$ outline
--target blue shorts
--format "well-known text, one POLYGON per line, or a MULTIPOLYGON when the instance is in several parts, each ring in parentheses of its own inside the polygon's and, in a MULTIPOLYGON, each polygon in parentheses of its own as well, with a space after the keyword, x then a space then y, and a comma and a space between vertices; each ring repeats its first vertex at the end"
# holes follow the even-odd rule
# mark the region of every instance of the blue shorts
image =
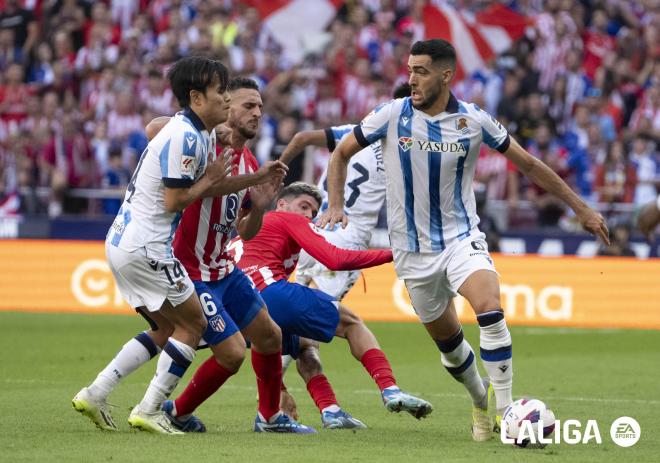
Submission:
POLYGON ((338 303, 335 298, 319 290, 311 288, 284 280, 280 280, 263 289, 261 294, 268 308, 270 316, 281 327, 283 340, 283 354, 287 345, 292 345, 297 348, 298 344, 291 337, 298 336, 329 343, 335 335, 339 321, 338 303))
POLYGON ((203 337, 204 341, 210 345, 217 345, 251 323, 265 303, 258 291, 239 268, 235 267, 231 273, 220 280, 211 282, 193 281, 195 288, 200 300, 208 325, 203 337))

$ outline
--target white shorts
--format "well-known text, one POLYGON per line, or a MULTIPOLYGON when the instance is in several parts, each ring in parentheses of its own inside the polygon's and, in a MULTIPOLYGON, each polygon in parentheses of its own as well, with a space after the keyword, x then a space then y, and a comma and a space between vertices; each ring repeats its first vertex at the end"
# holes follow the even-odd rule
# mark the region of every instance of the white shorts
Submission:
POLYGON ((439 254, 433 253, 416 253, 393 249, 395 269, 398 277, 404 280, 407 289, 414 309, 420 319, 424 323, 429 323, 439 318, 443 314, 449 303, 457 294, 460 287, 471 274, 479 270, 489 270, 497 273, 492 260, 489 254, 484 234, 477 230, 466 238, 451 245, 439 254))
MULTIPOLYGON (((341 271, 332 271, 317 261, 302 249, 296 271, 296 282, 305 285, 313 281, 320 290, 340 300, 345 296, 355 283, 361 274, 361 270, 341 271)), ((339 248, 355 250, 364 250, 368 248, 369 235, 350 227, 350 222, 346 229, 338 229, 334 231, 326 230, 321 231, 327 241, 339 248)))
POLYGON ((166 299, 175 307, 186 301, 194 292, 194 286, 185 269, 176 258, 156 260, 147 258, 142 250, 127 252, 106 242, 106 254, 108 262, 120 292, 126 301, 134 308, 145 307, 151 312, 159 311, 166 299))

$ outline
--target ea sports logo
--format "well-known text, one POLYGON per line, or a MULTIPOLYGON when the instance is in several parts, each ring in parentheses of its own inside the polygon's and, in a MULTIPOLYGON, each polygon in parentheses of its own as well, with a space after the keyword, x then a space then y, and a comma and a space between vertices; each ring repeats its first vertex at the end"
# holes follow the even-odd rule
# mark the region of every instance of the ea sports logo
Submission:
POLYGON ((413 139, 409 137, 399 137, 399 141, 398 141, 400 149, 406 152, 412 147, 413 143, 413 139))
POLYGON ((611 425, 610 434, 614 443, 622 447, 629 447, 635 445, 639 440, 641 433, 641 428, 638 422, 633 418, 625 416, 616 419, 611 425))

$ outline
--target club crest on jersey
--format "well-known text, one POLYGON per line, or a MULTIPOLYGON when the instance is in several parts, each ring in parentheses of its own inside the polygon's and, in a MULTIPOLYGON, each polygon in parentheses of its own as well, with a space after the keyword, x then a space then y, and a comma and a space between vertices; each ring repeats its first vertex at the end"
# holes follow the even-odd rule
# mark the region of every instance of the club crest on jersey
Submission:
POLYGON ((462 118, 457 119, 456 122, 456 129, 462 133, 466 135, 469 131, 469 129, 466 118, 460 117, 462 118))
POLYGON ((187 285, 182 281, 179 281, 175 283, 175 289, 178 291, 176 292, 183 293, 187 289, 187 285))
POLYGON ((216 315, 208 321, 209 326, 215 331, 220 333, 224 331, 226 326, 226 324, 222 317, 220 315, 216 315))
POLYGON ((398 141, 400 149, 406 152, 413 146, 413 139, 409 137, 399 137, 399 141, 398 141))

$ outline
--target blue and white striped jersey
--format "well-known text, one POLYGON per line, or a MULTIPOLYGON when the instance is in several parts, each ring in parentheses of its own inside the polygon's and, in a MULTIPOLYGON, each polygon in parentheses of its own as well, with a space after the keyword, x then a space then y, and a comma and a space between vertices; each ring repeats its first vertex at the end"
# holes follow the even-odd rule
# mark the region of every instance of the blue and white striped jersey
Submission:
MULTIPOLYGON (((348 165, 345 187, 345 202, 344 207, 353 228, 358 231, 360 236, 356 238, 367 244, 378 221, 379 212, 385 200, 385 189, 384 166, 381 142, 377 141, 362 150, 352 157, 348 165)), ((328 149, 331 153, 344 137, 355 129, 354 123, 346 125, 330 127, 325 130, 328 149)), ((323 200, 321 210, 326 210, 328 201, 327 184, 327 165, 318 184, 323 200)))
POLYGON ((472 184, 481 142, 501 152, 507 151, 510 141, 507 130, 495 119, 476 105, 460 101, 450 94, 446 111, 432 117, 413 107, 410 97, 393 100, 372 112, 353 130, 358 142, 363 148, 381 140, 385 167, 388 227, 392 247, 404 251, 424 253, 438 253, 454 242, 466 238, 479 223, 472 184))
POLYGON ((170 120, 150 142, 142 155, 127 189, 124 201, 106 237, 106 242, 129 252, 145 247, 147 257, 155 259, 172 257, 172 240, 182 213, 168 213, 164 206, 165 188, 188 188, 205 172, 208 153, 215 152, 215 131, 208 132, 199 117, 189 108, 174 115, 170 120))

